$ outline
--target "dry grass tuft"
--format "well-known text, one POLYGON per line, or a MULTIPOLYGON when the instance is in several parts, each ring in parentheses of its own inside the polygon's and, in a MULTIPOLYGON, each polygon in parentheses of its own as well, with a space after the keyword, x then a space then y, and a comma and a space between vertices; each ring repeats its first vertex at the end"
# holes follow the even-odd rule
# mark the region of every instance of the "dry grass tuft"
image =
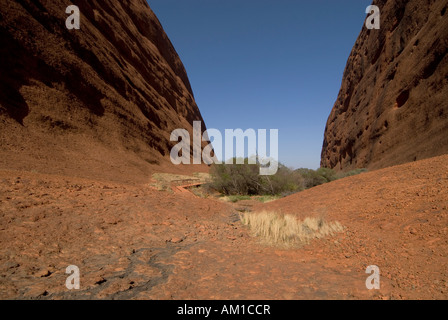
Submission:
POLYGON ((344 230, 343 226, 338 222, 326 222, 324 217, 306 218, 302 221, 298 220, 294 215, 283 215, 272 212, 267 212, 253 213, 247 212, 240 214, 242 224, 248 226, 254 235, 263 239, 267 244, 285 246, 289 247, 302 245, 308 243, 313 239, 325 237, 344 230))

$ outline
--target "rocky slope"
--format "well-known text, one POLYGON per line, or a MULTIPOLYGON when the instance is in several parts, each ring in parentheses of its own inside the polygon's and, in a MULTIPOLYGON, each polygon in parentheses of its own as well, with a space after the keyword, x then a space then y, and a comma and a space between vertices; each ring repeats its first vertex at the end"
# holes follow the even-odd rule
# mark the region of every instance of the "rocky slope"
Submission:
POLYGON ((369 30, 364 26, 349 57, 343 77, 341 90, 329 117, 325 131, 321 162, 321 166, 344 170, 363 167, 375 169, 448 153, 448 25, 447 2, 443 0, 426 1, 416 0, 406 1, 402 0, 396 1, 375 0, 373 3, 381 9, 381 30, 369 30))
POLYGON ((184 128, 191 131, 193 120, 203 121, 200 112, 195 102, 186 72, 176 52, 158 20, 144 0, 122 1, 75 1, 81 12, 80 29, 67 30, 65 22, 68 16, 66 9, 70 3, 60 0, 32 0, 9 1, 1 0, 0 11, 0 117, 0 168, 15 169, 120 180, 120 176, 144 180, 156 165, 169 165, 170 134, 173 129, 184 128))
POLYGON ((27 172, 0 170, 0 299, 245 299, 448 299, 448 287, 448 155, 374 171, 338 180, 265 204, 255 200, 227 203, 212 198, 201 199, 188 192, 174 194, 150 189, 146 186, 27 172), (302 247, 287 249, 264 245, 238 222, 238 211, 250 211, 255 213, 265 210, 294 215, 300 218, 322 216, 328 221, 339 221, 345 228, 343 233, 313 241, 302 247), (374 264, 380 268, 381 290, 366 290, 366 267, 374 264), (66 267, 74 264, 80 268, 80 290, 68 290, 66 286, 66 267))

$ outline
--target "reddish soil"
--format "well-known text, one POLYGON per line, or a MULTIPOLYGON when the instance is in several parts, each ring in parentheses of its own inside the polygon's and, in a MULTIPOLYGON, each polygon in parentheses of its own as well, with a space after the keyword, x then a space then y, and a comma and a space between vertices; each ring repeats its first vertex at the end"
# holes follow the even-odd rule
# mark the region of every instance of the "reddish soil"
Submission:
MULTIPOLYGON (((314 188, 268 204, 246 201, 233 204, 194 196, 186 186, 159 192, 150 184, 153 173, 176 173, 184 175, 208 170, 207 166, 172 166, 170 159, 170 133, 176 128, 186 128, 191 135, 193 120, 199 120, 205 128, 183 65, 159 22, 144 0, 116 2, 112 5, 106 1, 76 1, 82 13, 81 30, 66 30, 66 1, 1 1, 0 11, 0 182, 0 299, 448 299, 448 155, 355 176, 314 188), (239 221, 240 210, 270 210, 295 214, 299 218, 325 214, 328 221, 337 220, 345 226, 345 232, 293 249, 284 249, 261 244, 239 221), (366 268, 375 264, 381 269, 381 290, 366 290, 366 268), (65 285, 69 264, 80 268, 81 289, 69 291, 65 285)), ((419 9, 418 1, 408 1, 403 18, 413 11, 415 24, 423 25, 417 39, 404 27, 414 25, 405 19, 391 23, 399 31, 366 42, 368 53, 366 75, 360 80, 350 71, 359 69, 357 49, 352 52, 340 96, 345 115, 339 105, 334 108, 327 127, 324 161, 344 169, 370 158, 362 150, 373 150, 372 168, 404 162, 446 153, 446 54, 446 4, 440 0, 431 5, 431 13, 419 9), (352 79, 366 88, 372 84, 386 96, 352 89, 352 79), (351 145, 359 127, 373 122, 369 130, 360 131, 359 144, 351 145), (402 85, 400 80, 413 84, 408 91, 398 92, 402 85), (402 53, 396 57, 397 45, 403 41, 402 53), (358 128, 347 133, 336 128, 358 128), (353 106, 367 116, 352 113, 353 106), (388 109, 373 112, 375 105, 388 109), (412 68, 414 59, 422 62, 412 68), (336 139, 329 137, 334 129, 336 139)), ((385 4, 384 23, 386 31, 397 8, 391 1, 385 4)))
POLYGON ((0 298, 5 299, 444 299, 448 298, 448 155, 362 174, 330 183, 266 204, 248 201, 233 204, 194 197, 189 191, 175 194, 153 190, 146 184, 132 184, 10 170, 0 170, 0 298), (325 214, 328 221, 337 220, 345 226, 345 232, 328 238, 314 241, 300 248, 284 249, 262 245, 239 223, 237 211, 242 207, 251 210, 273 210, 303 217, 325 214), (79 266, 81 274, 81 289, 70 291, 65 287, 65 268, 70 265, 79 266), (365 286, 367 265, 378 265, 381 272, 381 289, 369 291, 365 286))

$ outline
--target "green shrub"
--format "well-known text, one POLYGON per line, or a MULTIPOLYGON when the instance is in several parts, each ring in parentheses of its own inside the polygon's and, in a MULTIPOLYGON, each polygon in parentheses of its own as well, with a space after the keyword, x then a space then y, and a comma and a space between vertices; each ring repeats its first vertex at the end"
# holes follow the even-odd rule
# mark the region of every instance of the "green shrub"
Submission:
POLYGON ((323 177, 326 181, 326 182, 330 182, 335 180, 337 179, 336 174, 336 173, 333 169, 327 168, 320 168, 316 171, 319 176, 323 177))
POLYGON ((246 159, 244 165, 232 164, 220 164, 218 165, 214 164, 211 169, 211 180, 212 178, 211 186, 218 191, 226 195, 247 195, 258 194, 260 188, 259 179, 259 166, 256 164, 248 164, 248 160, 246 159))
POLYGON ((346 172, 341 172, 336 174, 337 179, 339 179, 343 178, 360 174, 368 171, 367 169, 363 168, 361 169, 356 169, 346 172))
POLYGON ((302 177, 303 182, 303 187, 304 189, 308 189, 328 182, 328 181, 325 177, 321 175, 316 171, 311 169, 301 168, 302 169, 297 169, 296 172, 297 173, 302 177))
POLYGON ((260 164, 249 164, 247 158, 244 159, 244 164, 236 164, 236 158, 233 159, 234 164, 222 164, 218 165, 214 164, 211 169, 211 183, 207 186, 225 195, 233 196, 237 195, 242 196, 260 195, 285 196, 326 183, 368 171, 365 169, 358 169, 343 173, 336 173, 333 169, 327 168, 320 168, 316 170, 302 168, 294 171, 279 163, 277 174, 270 176, 262 176, 259 174, 260 164))
POLYGON ((299 179, 293 171, 283 165, 279 164, 278 170, 276 174, 271 176, 263 176, 259 174, 260 164, 248 164, 248 159, 246 158, 243 164, 222 164, 218 165, 214 164, 211 169, 211 187, 223 194, 228 195, 278 195, 284 193, 292 193, 300 190, 301 186, 299 183, 299 179))
POLYGON ((367 169, 357 169, 346 172, 342 172, 336 173, 333 169, 327 168, 320 168, 316 170, 302 168, 295 171, 302 177, 303 181, 303 188, 307 189, 326 183, 350 176, 356 175, 367 171, 367 169))
POLYGON ((251 200, 251 197, 247 195, 230 195, 232 196, 228 196, 227 198, 230 202, 235 203, 239 201, 247 200, 251 200))

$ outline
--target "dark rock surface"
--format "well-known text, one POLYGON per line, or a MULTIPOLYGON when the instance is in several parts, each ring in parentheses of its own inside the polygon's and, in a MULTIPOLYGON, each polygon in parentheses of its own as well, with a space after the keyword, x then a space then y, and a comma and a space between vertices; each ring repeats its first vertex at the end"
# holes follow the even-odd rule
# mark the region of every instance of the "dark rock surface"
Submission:
POLYGON ((75 1, 81 12, 80 29, 67 30, 65 21, 69 15, 65 10, 70 3, 60 0, 32 0, 8 1, 2 0, 0 7, 0 166, 7 169, 34 170, 41 172, 113 179, 120 179, 120 174, 126 171, 127 178, 132 173, 136 179, 146 178, 154 166, 162 165, 172 166, 169 157, 171 131, 177 128, 183 128, 191 131, 193 121, 203 121, 200 112, 196 104, 185 69, 176 52, 158 20, 144 0, 122 1, 75 1))
POLYGON ((448 14, 446 13, 448 4, 445 0, 427 1, 416 0, 406 1, 381 1, 372 2, 381 9, 381 23, 380 30, 369 30, 364 26, 348 59, 340 91, 327 123, 322 152, 321 165, 339 170, 347 170, 355 168, 364 168, 375 169, 431 157, 448 153, 448 14))

